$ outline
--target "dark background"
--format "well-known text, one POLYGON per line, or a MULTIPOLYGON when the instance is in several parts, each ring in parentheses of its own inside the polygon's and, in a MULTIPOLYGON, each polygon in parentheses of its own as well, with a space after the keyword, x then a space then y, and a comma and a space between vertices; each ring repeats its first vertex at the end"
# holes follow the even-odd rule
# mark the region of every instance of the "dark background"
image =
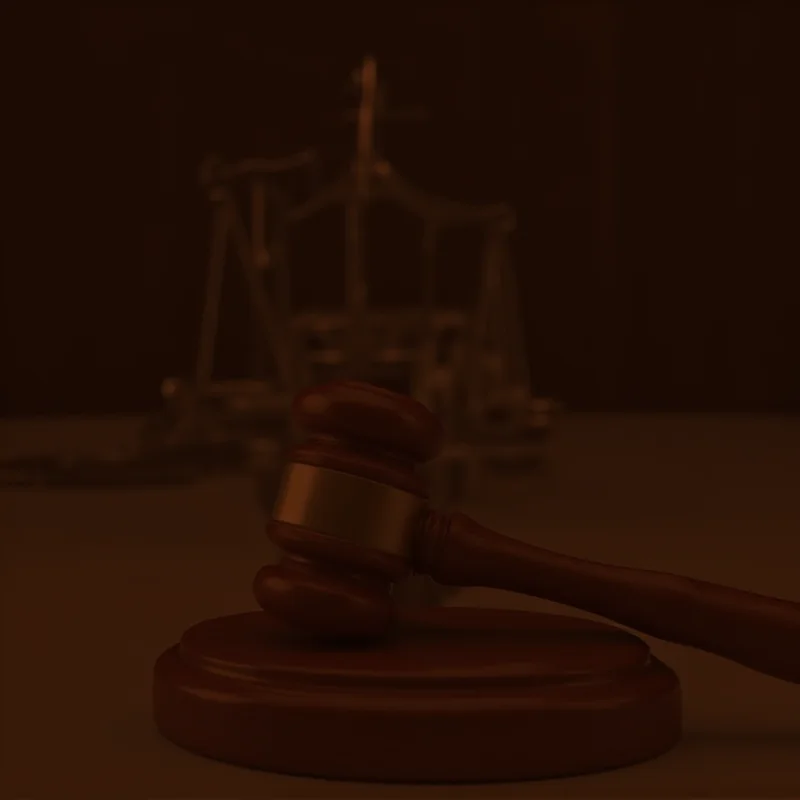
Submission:
MULTIPOLYGON (((209 214, 197 182, 197 167, 205 154, 281 156, 335 139, 335 118, 348 104, 345 87, 349 73, 370 50, 397 105, 424 105, 431 120, 388 130, 387 152, 400 171, 425 188, 463 200, 511 202, 520 216, 514 247, 536 390, 557 396, 573 409, 769 411, 800 411, 799 166, 800 2, 707 2, 703 1, 423 3, 297 3, 143 8, 100 8, 11 4, 5 14, 6 199, 2 304, 2 411, 7 414, 122 411, 157 408, 161 378, 191 369, 206 259, 209 214)), ((235 361, 247 334, 240 314, 229 314, 229 332, 221 345, 221 361, 235 361)))

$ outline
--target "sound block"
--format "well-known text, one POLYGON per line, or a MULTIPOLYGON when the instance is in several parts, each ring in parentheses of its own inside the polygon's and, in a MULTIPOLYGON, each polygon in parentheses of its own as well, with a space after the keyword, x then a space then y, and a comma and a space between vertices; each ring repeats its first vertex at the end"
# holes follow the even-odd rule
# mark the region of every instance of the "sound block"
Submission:
POLYGON ((288 641, 268 615, 260 611, 207 620, 189 629, 155 664, 153 700, 156 725, 167 739, 195 753, 239 765, 302 776, 359 781, 424 783, 514 781, 556 777, 604 770, 650 759, 670 749, 681 737, 680 685, 673 671, 652 656, 646 643, 621 629, 581 618, 491 609, 435 608, 404 615, 391 640, 359 648, 328 648, 288 641))

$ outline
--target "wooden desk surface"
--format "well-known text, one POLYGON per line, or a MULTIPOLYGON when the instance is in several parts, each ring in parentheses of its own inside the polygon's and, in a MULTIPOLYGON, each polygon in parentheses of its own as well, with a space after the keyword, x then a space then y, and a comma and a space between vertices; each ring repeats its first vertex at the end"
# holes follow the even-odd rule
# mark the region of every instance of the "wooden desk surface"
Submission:
MULTIPOLYGON (((273 556, 249 479, 231 478, 182 489, 135 491, 0 491, 2 538, 2 770, 4 797, 204 797, 577 797, 800 796, 800 686, 780 683, 705 654, 651 640, 654 651, 681 674, 685 695, 686 738, 676 750, 655 761, 605 774, 532 784, 450 787, 352 785, 263 774, 209 761, 184 752, 158 737, 150 720, 150 673, 154 658, 196 620, 253 608, 249 582, 258 566, 273 556)), ((537 474, 492 477, 466 505, 470 514, 505 532, 569 554, 637 567, 661 569, 800 601, 800 419, 744 417, 574 415, 563 418, 548 465, 537 474)), ((3 449, 92 447, 131 435, 131 421, 5 422, 0 430, 3 449)), ((553 610, 552 604, 483 590, 463 590, 449 602, 553 610)))

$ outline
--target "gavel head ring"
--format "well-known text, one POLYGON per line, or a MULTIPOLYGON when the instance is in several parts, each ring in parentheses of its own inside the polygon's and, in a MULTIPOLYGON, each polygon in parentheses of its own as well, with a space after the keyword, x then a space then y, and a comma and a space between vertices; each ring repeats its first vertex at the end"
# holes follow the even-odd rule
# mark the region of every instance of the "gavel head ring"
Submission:
POLYGON ((311 389, 298 395, 292 406, 292 423, 307 434, 306 440, 291 451, 267 533, 282 553, 279 563, 261 568, 254 581, 254 594, 260 606, 292 632, 319 640, 370 639, 389 631, 394 619, 391 591, 393 584, 409 573, 413 537, 418 533, 427 510, 427 493, 416 467, 434 457, 441 447, 442 431, 438 419, 417 401, 371 385, 343 380, 311 389))

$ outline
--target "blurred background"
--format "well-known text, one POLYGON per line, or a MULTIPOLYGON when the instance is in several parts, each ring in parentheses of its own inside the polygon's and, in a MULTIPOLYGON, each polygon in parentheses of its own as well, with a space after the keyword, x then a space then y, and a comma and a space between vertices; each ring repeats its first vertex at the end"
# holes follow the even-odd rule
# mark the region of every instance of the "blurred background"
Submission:
MULTIPOLYGON (((375 55, 392 104, 426 109, 428 119, 387 125, 381 135, 387 155, 409 179, 435 193, 471 202, 507 201, 519 214, 513 247, 534 387, 575 410, 800 412, 800 237, 798 231, 800 162, 798 101, 800 2, 710 2, 706 0, 357 3, 296 2, 139 7, 11 4, 4 9, 6 154, 0 405, 3 414, 140 412, 158 409, 163 377, 190 371, 195 356, 212 217, 198 184, 196 171, 205 155, 281 157, 312 145, 334 164, 352 147, 352 130, 341 126, 341 114, 355 103, 347 92, 347 78, 368 52, 375 55)), ((236 285, 225 294, 219 356, 223 373, 241 373, 251 335, 236 285)), ((321 279, 330 265, 330 244, 320 243, 313 257, 321 279)))

